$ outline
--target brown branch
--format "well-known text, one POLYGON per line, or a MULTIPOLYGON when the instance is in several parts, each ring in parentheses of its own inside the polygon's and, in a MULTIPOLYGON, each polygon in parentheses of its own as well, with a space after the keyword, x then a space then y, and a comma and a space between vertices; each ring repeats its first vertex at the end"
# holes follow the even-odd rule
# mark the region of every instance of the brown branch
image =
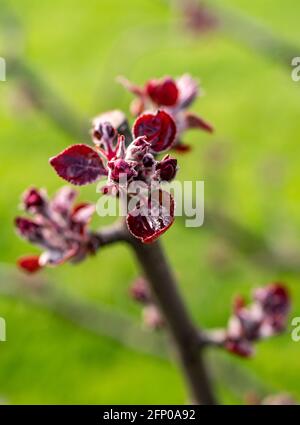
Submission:
POLYGON ((193 403, 212 405, 217 403, 211 386, 210 378, 203 357, 203 347, 199 343, 199 335, 198 331, 194 325, 181 296, 178 291, 177 284, 167 261, 161 245, 159 241, 149 244, 144 244, 134 238, 129 236, 128 241, 135 253, 139 263, 148 280, 149 284, 160 310, 163 315, 173 341, 178 359, 181 365, 190 393, 193 403))
POLYGON ((105 246, 113 244, 117 242, 123 242, 128 240, 128 233, 125 228, 121 220, 111 225, 101 228, 95 232, 91 232, 90 237, 91 235, 91 241, 93 245, 96 250, 101 248, 105 246))

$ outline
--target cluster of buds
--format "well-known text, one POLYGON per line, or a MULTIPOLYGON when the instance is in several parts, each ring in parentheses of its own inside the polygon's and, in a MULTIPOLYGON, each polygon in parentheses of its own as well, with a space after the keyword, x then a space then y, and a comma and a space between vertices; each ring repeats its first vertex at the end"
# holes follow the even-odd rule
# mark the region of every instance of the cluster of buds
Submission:
POLYGON ((164 327, 164 321, 162 316, 152 297, 149 286, 145 278, 139 276, 134 282, 130 288, 130 294, 133 299, 138 302, 143 306, 143 320, 146 326, 154 330, 158 330, 164 327))
POLYGON ((141 87, 132 83, 123 77, 119 77, 119 82, 128 90, 136 96, 134 100, 131 104, 131 112, 135 117, 148 110, 152 112, 158 109, 163 110, 172 116, 176 124, 177 130, 176 140, 172 148, 182 152, 188 151, 190 147, 181 141, 183 132, 189 129, 199 129, 210 133, 214 130, 211 125, 199 116, 187 110, 199 95, 199 85, 189 74, 185 74, 175 80, 167 76, 159 80, 149 80, 141 87))
POLYGON ((88 232, 87 228, 95 209, 94 205, 86 203, 74 204, 77 193, 72 188, 66 187, 62 187, 50 201, 47 196, 46 192, 35 188, 31 188, 24 193, 22 200, 22 206, 26 212, 31 214, 32 218, 24 217, 16 217, 15 222, 18 233, 28 241, 42 248, 45 251, 40 255, 30 255, 22 257, 18 260, 18 265, 25 271, 32 273, 47 265, 54 266, 69 261, 74 262, 78 262, 82 260, 89 254, 94 253, 97 248, 96 243, 88 232))
POLYGON ((120 196, 125 193, 127 206, 129 208, 126 222, 130 232, 144 243, 152 242, 169 228, 174 220, 174 202, 171 195, 159 187, 162 182, 174 180, 177 170, 177 160, 167 155, 160 160, 156 158, 157 154, 169 150, 175 141, 176 133, 176 126, 172 117, 166 111, 156 111, 158 112, 144 114, 137 118, 132 129, 132 141, 127 146, 124 134, 119 134, 115 127, 107 120, 108 114, 96 118, 93 123, 92 136, 94 147, 83 144, 72 145, 56 156, 50 159, 50 163, 60 177, 75 185, 85 185, 96 181, 102 177, 106 177, 106 184, 101 188, 104 194, 120 196), (141 190, 132 192, 128 190, 131 183, 137 183, 133 187, 141 190), (131 203, 135 206, 130 208, 130 200, 133 196, 139 202, 131 203))
POLYGON ((244 357, 248 357, 252 355, 254 350, 253 345, 256 341, 278 334, 284 331, 286 327, 288 315, 290 307, 290 299, 287 289, 281 283, 274 283, 262 288, 256 289, 253 294, 253 302, 247 306, 244 299, 239 297, 234 301, 233 314, 229 321, 225 336, 223 345, 229 351, 244 357))
MULTIPOLYGON (((139 115, 130 131, 125 118, 120 123, 120 116, 125 116, 118 111, 113 111, 95 118, 93 122, 92 135, 93 146, 78 144, 72 145, 56 156, 50 159, 50 163, 61 178, 74 185, 85 185, 95 182, 101 178, 107 179, 101 190, 105 194, 120 197, 125 194, 127 211, 126 222, 130 233, 144 243, 150 243, 154 241, 170 227, 174 221, 174 201, 172 195, 161 188, 161 182, 170 182, 175 178, 178 168, 176 159, 167 154, 160 161, 156 156, 175 147, 184 149, 181 140, 182 132, 189 128, 201 128, 208 131, 212 130, 211 126, 186 110, 199 94, 198 84, 188 75, 184 75, 176 80, 166 77, 161 80, 151 80, 141 89, 122 79, 123 83, 138 97, 139 109, 135 108, 135 115, 139 115), (127 189, 131 183, 138 183, 137 189, 132 193, 127 189), (150 106, 150 111, 145 111, 150 106), (130 202, 134 198, 135 202, 130 202)), ((59 264, 69 259, 77 261, 83 258, 92 250, 90 236, 86 230, 86 225, 94 210, 94 206, 88 205, 72 209, 71 202, 75 196, 72 189, 62 189, 53 201, 49 201, 45 193, 32 188, 24 195, 24 205, 26 210, 34 214, 34 219, 18 217, 15 223, 21 236, 45 249, 45 253, 38 257, 32 256, 21 259, 19 263, 23 268, 33 271, 46 264, 59 264), (65 209, 58 207, 58 200, 66 205, 65 209)))

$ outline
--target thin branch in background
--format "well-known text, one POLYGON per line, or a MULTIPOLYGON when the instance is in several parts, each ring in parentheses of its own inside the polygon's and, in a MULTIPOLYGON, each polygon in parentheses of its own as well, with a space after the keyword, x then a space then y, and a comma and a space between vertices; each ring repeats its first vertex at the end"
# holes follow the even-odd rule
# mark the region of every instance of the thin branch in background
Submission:
POLYGON ((140 325, 131 318, 125 314, 111 310, 103 305, 95 305, 77 298, 62 290, 52 282, 49 282, 44 278, 32 276, 26 276, 10 266, 1 264, 0 269, 0 295, 20 299, 46 309, 82 328, 96 335, 108 337, 135 351, 161 358, 166 358, 168 352, 166 339, 163 335, 157 334, 153 334, 150 330, 142 329, 140 325))
MULTIPOLYGON (((40 276, 27 276, 17 271, 15 267, 1 263, 0 268, 0 296, 22 301, 52 313, 61 318, 97 336, 107 337, 138 353, 149 355, 166 361, 171 357, 167 338, 162 334, 157 333, 145 329, 131 317, 102 305, 96 305, 78 298, 63 290, 53 282, 49 282, 47 278, 40 276)), ((244 367, 231 362, 226 353, 214 352, 207 353, 207 358, 214 381, 221 382, 239 398, 250 392, 257 394, 262 397, 275 391, 268 387, 244 367)))
POLYGON ((255 19, 235 9, 225 6, 220 5, 217 0, 206 1, 196 0, 169 0, 171 6, 175 8, 179 13, 185 24, 185 29, 189 28, 194 35, 201 34, 208 29, 214 29, 222 32, 227 35, 236 42, 248 47, 255 51, 255 53, 260 53, 263 57, 290 68, 292 58, 299 55, 300 47, 277 35, 270 29, 255 19))
POLYGON ((277 252, 266 240, 263 236, 258 235, 245 226, 235 220, 223 211, 216 209, 212 209, 208 207, 206 210, 206 221, 207 229, 211 231, 226 241, 232 246, 234 250, 241 254, 250 261, 264 269, 270 269, 273 271, 284 272, 299 273, 300 269, 300 257, 299 250, 284 256, 281 252, 277 252))
POLYGON ((56 92, 50 88, 48 84, 42 79, 38 73, 33 70, 22 58, 6 55, 7 65, 7 72, 9 76, 14 78, 21 83, 27 94, 31 103, 39 111, 41 111, 61 129, 75 140, 80 140, 85 138, 88 131, 88 120, 83 119, 75 114, 75 112, 69 108, 56 92))

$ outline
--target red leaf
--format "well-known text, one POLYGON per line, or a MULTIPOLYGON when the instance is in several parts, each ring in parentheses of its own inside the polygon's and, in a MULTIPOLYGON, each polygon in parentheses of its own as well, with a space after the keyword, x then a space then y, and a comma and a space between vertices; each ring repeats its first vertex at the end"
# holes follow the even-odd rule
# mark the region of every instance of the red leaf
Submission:
POLYGON ((127 215, 127 225, 130 232, 144 243, 149 243, 153 242, 169 228, 174 223, 174 201, 172 195, 164 191, 159 190, 152 192, 151 198, 144 207, 142 205, 137 211, 137 208, 127 215), (137 213, 138 210, 142 213, 137 213))
POLYGON ((180 153, 186 153, 191 151, 191 146, 187 144, 185 144, 181 142, 177 144, 172 148, 172 149, 177 152, 180 153))
POLYGON ((38 271, 38 270, 42 268, 39 262, 39 256, 33 255, 29 255, 19 258, 17 261, 18 266, 23 270, 29 273, 34 273, 38 271))
POLYGON ((145 114, 140 116, 135 122, 133 128, 133 132, 135 137, 143 136, 147 136, 147 141, 151 144, 151 148, 152 152, 157 153, 161 152, 170 148, 173 143, 175 139, 176 133, 176 127, 175 123, 173 119, 169 114, 164 111, 159 111, 155 114, 145 114))
POLYGON ((91 183, 95 181, 100 177, 107 174, 102 161, 96 151, 87 145, 82 144, 78 144, 69 147, 56 156, 50 159, 50 163, 54 168, 59 176, 71 183, 77 185, 83 185, 91 183))
POLYGON ((173 106, 176 104, 179 94, 177 86, 175 82, 172 78, 166 77, 161 80, 151 80, 147 83, 146 88, 147 93, 151 100, 158 105, 165 106, 173 106))
POLYGON ((205 121, 200 117, 196 115, 191 113, 187 113, 186 116, 186 128, 191 128, 189 129, 197 128, 201 129, 210 133, 211 133, 214 131, 213 127, 209 123, 205 121))

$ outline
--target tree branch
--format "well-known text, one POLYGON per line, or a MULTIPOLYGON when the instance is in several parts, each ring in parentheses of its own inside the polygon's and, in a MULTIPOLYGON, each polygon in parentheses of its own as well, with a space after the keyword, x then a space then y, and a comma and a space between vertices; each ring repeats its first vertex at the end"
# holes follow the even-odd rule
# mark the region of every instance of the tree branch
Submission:
POLYGON ((100 228, 98 231, 90 233, 91 241, 96 250, 105 246, 113 244, 117 242, 123 242, 128 240, 128 231, 126 231, 125 227, 122 222, 123 221, 119 221, 111 225, 100 228))
POLYGON ((175 347, 177 356, 179 360, 190 391, 191 398, 194 403, 212 405, 217 403, 211 386, 210 378, 203 357, 203 346, 199 345, 199 334, 191 319, 180 294, 177 288, 177 284, 167 261, 159 240, 149 245, 142 243, 136 239, 129 236, 128 241, 135 253, 139 263, 148 280, 149 284, 160 310, 164 317, 175 347))

